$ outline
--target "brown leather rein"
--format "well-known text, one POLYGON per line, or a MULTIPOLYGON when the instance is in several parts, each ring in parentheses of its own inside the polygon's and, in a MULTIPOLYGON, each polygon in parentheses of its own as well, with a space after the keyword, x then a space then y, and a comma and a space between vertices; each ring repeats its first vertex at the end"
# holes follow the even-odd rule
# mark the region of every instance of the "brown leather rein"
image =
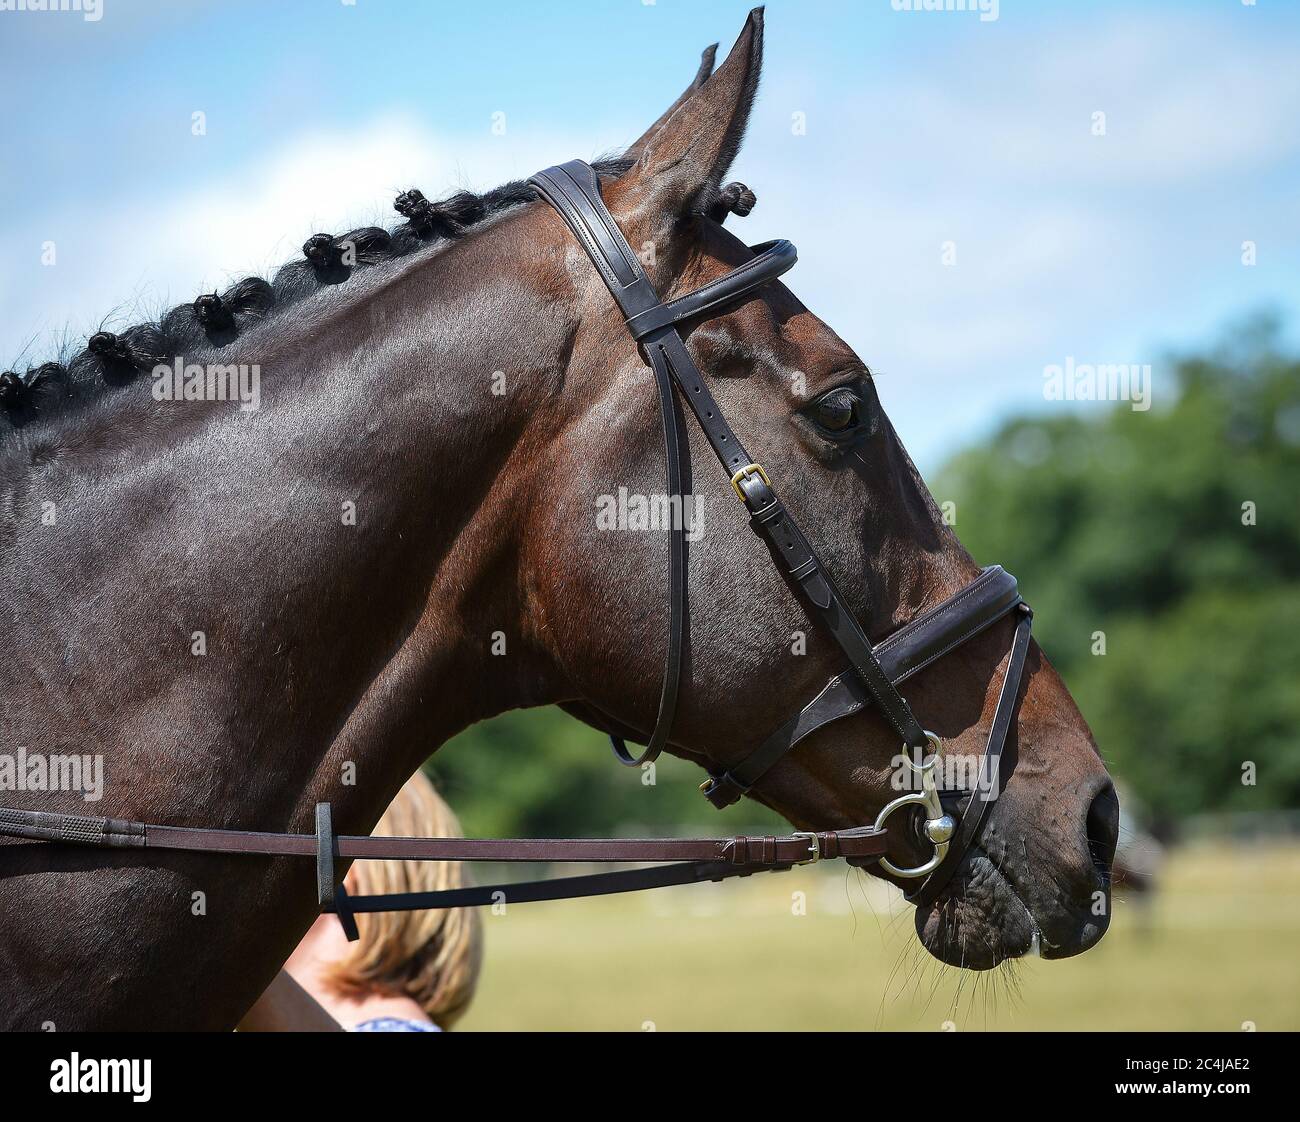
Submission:
POLYGON ((322 910, 336 912, 350 940, 358 937, 352 913, 471 906, 501 902, 517 903, 612 894, 709 880, 719 881, 764 870, 786 869, 825 858, 878 859, 886 850, 886 833, 870 828, 722 838, 494 839, 395 837, 335 835, 329 802, 317 804, 315 835, 169 826, 100 817, 0 808, 0 834, 36 841, 86 846, 268 856, 314 857, 317 865, 318 902, 322 910), (430 892, 351 897, 340 884, 335 865, 337 859, 526 862, 672 862, 659 868, 623 870, 573 877, 430 892))

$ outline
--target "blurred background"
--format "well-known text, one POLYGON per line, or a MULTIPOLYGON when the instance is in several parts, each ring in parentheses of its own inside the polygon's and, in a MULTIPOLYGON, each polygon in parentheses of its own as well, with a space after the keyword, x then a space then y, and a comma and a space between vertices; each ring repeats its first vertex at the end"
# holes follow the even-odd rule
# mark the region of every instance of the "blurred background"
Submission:
MULTIPOLYGON (((800 869, 776 877, 489 915, 483 992, 465 1028, 1300 1028, 1300 533, 1295 512, 1300 471, 1300 71, 1294 66, 1300 7, 1273 2, 987 3, 981 12, 911 12, 901 0, 769 4, 764 81, 745 148, 732 171, 760 200, 737 230, 750 241, 789 236, 802 253, 791 287, 870 363, 890 418, 973 556, 1014 571, 1036 612, 1035 633, 1075 695, 1121 788, 1125 817, 1116 923, 1099 948, 1079 959, 964 977, 927 959, 911 934, 911 911, 891 889, 853 871, 800 869), (1102 364, 1138 370, 1143 394, 1055 394, 1052 373, 1102 364)), ((98 328, 127 324, 293 257, 309 233, 392 223, 396 191, 416 185, 431 197, 521 177, 553 162, 614 152, 639 134, 689 81, 704 45, 736 36, 749 4, 720 0, 568 0, 562 5, 306 0, 269 4, 102 1, 100 12, 0 12, 0 63, 9 107, 0 117, 0 367, 24 370, 98 328)), ((610 761, 599 736, 554 710, 511 715, 469 731, 440 751, 430 769, 470 834, 728 833, 777 825, 762 809, 744 804, 718 815, 698 796, 695 769, 665 757, 652 785, 610 761)))

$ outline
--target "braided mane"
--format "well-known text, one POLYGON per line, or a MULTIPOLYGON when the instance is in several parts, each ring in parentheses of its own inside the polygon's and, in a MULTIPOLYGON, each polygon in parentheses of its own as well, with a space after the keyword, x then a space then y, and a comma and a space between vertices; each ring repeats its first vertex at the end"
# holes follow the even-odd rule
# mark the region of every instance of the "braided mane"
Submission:
MULTIPOLYGON (((390 229, 363 227, 341 235, 315 233, 303 244, 303 258, 281 266, 269 281, 253 275, 237 281, 223 291, 199 295, 192 303, 175 306, 157 321, 135 325, 118 332, 98 331, 87 339, 84 349, 67 361, 49 361, 21 370, 0 372, 0 433, 86 409, 137 379, 141 372, 201 348, 221 349, 245 332, 328 287, 346 282, 357 270, 397 260, 433 243, 458 239, 488 217, 535 198, 534 190, 520 179, 480 194, 463 191, 436 203, 414 188, 401 192, 394 207, 405 221, 390 229)), ((628 159, 601 160, 595 165, 602 176, 616 178, 632 165, 628 159)))
MULTIPOLYGON (((223 291, 201 294, 194 301, 171 308, 159 321, 135 325, 120 332, 98 331, 89 337, 83 350, 67 361, 48 361, 21 371, 0 372, 0 436, 31 424, 82 412, 137 379, 142 372, 203 348, 221 349, 252 328, 325 289, 345 282, 357 271, 400 259, 423 247, 460 238, 488 218, 537 197, 534 189, 521 179, 480 194, 464 191, 434 203, 415 187, 404 191, 395 199, 395 210, 406 220, 390 230, 366 226, 341 235, 315 233, 303 244, 303 258, 281 266, 270 280, 254 276, 238 280, 223 291)), ((720 223, 730 213, 746 216, 755 204, 754 193, 742 184, 732 183, 721 189, 706 214, 720 223)), ((598 161, 592 165, 603 179, 617 179, 633 165, 633 159, 618 157, 598 161)))

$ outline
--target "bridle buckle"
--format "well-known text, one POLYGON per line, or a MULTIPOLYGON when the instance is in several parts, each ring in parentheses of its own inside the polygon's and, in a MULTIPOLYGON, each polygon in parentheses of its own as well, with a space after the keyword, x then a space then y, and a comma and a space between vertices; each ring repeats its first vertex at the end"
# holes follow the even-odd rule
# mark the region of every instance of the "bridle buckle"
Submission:
POLYGON ((756 474, 771 489, 771 481, 761 464, 749 463, 736 472, 730 479, 730 483, 738 498, 742 502, 746 502, 745 497, 740 487, 741 480, 756 474))

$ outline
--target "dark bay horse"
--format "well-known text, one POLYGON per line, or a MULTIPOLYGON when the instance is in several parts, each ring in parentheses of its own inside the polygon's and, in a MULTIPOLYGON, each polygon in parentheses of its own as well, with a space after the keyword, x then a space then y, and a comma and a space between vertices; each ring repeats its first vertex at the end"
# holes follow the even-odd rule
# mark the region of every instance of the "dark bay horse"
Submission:
MULTIPOLYGON (((398 788, 436 746, 470 724, 510 709, 556 703, 645 734, 656 714, 665 622, 663 536, 597 529, 598 496, 661 493, 664 464, 654 387, 608 291, 555 212, 522 183, 434 204, 413 191, 398 199, 403 225, 310 239, 302 262, 175 309, 158 324, 98 335, 72 361, 0 378, 0 753, 103 755, 103 798, 89 807, 79 792, 3 791, 5 805, 213 827, 311 831, 314 803, 331 800, 342 832, 367 833, 398 788), (258 409, 227 400, 168 399, 152 369, 177 362, 258 368, 258 409)), ((71 849, 0 842, 0 1015, 11 1028, 230 1028, 262 990, 315 914, 310 868, 272 859, 71 849)), ((736 430, 786 486, 786 498, 874 639, 965 585, 979 570, 947 527, 879 405, 866 364, 784 286, 774 283, 736 309, 689 332, 688 346, 736 430)), ((1008 784, 955 879, 915 920, 922 943, 944 961, 981 969, 1032 951, 1064 958, 1093 945, 1106 929, 1116 801, 1086 723, 1037 647, 1029 655, 1008 784)), ((723 767, 743 755, 840 667, 750 530, 724 479, 700 470, 690 485, 709 514, 689 556, 690 629, 672 752, 723 767), (807 653, 791 653, 791 636, 807 632, 807 653)), ((622 158, 599 165, 607 204, 665 296, 692 289, 751 256, 718 220, 738 197, 720 184, 740 145, 760 74, 762 23, 757 11, 716 73, 711 50, 693 84, 622 158)), ((889 798, 897 737, 873 709, 820 730, 769 772, 751 794, 803 829, 867 824, 889 798)), ((906 696, 955 752, 979 755, 1013 628, 1006 619, 907 683, 906 696)), ((890 851, 915 864, 920 846, 900 831, 890 851)), ((692 427, 697 463, 709 453, 692 427)))

